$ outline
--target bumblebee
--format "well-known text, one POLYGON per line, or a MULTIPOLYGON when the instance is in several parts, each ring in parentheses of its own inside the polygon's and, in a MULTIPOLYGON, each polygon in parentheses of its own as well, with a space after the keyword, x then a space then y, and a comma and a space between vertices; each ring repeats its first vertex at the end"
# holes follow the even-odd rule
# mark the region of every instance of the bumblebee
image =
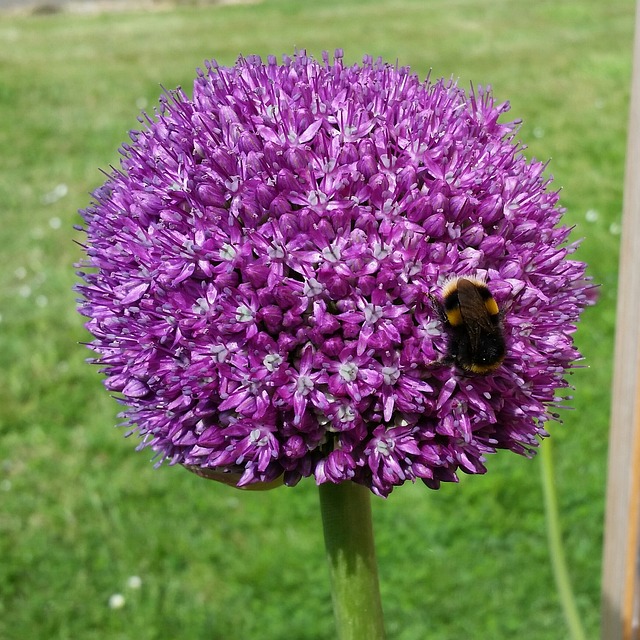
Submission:
POLYGON ((457 277, 446 282, 441 292, 442 302, 440 310, 443 321, 450 335, 447 355, 441 362, 453 362, 465 372, 482 375, 490 373, 500 366, 506 356, 506 348, 502 323, 502 315, 494 298, 485 282, 472 277, 457 277))

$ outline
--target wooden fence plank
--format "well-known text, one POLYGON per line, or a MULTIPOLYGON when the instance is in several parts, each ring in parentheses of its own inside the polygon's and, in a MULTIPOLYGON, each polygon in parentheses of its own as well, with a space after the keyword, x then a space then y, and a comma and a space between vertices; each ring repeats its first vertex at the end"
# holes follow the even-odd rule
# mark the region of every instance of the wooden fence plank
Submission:
POLYGON ((638 620, 639 609, 640 583, 638 570, 640 517, 640 2, 636 14, 632 83, 625 178, 618 294, 611 422, 609 445, 607 499, 603 561, 602 596, 602 640, 638 640, 640 636, 638 620))

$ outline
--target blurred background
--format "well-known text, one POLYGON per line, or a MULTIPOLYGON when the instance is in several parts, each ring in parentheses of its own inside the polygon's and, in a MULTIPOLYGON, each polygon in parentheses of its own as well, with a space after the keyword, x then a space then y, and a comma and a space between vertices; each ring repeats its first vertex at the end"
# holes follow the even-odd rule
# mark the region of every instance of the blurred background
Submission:
MULTIPOLYGON (((332 637, 332 615, 316 489, 312 481, 266 493, 246 493, 205 481, 179 468, 153 468, 150 451, 138 453, 116 425, 119 406, 102 387, 97 369, 85 363, 83 319, 75 312, 74 263, 81 258, 78 208, 86 207, 110 166, 119 163, 118 148, 138 124, 140 110, 153 111, 163 87, 190 90, 196 69, 206 58, 232 65, 239 54, 290 54, 299 47, 316 56, 343 47, 348 64, 369 54, 406 65, 421 76, 457 78, 462 87, 491 85, 497 101, 511 101, 510 119, 523 119, 520 135, 529 158, 547 159, 576 240, 584 238, 578 254, 601 287, 599 305, 585 312, 576 340, 588 366, 575 370, 572 406, 551 429, 563 534, 580 613, 590 638, 598 637, 602 537, 617 268, 634 8, 633 0, 357 0, 225 2, 23 2, 3 0, 0 21, 0 639, 160 639, 322 640, 332 637)), ((488 460, 489 473, 432 491, 421 485, 406 485, 373 504, 382 594, 389 640, 561 640, 568 637, 550 569, 538 459, 527 460, 504 451, 488 460)))

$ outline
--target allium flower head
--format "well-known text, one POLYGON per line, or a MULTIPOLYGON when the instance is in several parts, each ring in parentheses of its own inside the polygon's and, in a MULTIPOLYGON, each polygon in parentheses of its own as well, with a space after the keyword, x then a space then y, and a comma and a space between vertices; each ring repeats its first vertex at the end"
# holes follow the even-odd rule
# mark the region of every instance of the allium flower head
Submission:
POLYGON ((449 81, 422 82, 407 69, 364 58, 362 65, 344 66, 340 52, 319 62, 302 52, 278 64, 275 59, 241 58, 229 69, 213 62, 197 75, 192 100, 179 89, 163 98, 160 113, 147 118, 122 151, 121 170, 114 170, 83 213, 87 235, 81 306, 108 389, 120 396, 126 421, 162 459, 207 474, 230 472, 240 487, 282 478, 289 486, 310 475, 319 483, 355 480, 383 497, 402 482, 420 480, 430 487, 458 479, 455 472, 484 473, 483 456, 502 448, 529 455, 544 432, 566 372, 579 355, 571 343, 576 321, 590 297, 583 264, 567 258, 575 247, 565 244, 570 229, 558 225, 562 211, 539 162, 527 162, 515 138, 516 124, 497 122, 509 105, 495 104, 488 90, 465 92, 449 81), (444 281, 465 274, 485 280, 502 311, 507 354, 501 366, 488 375, 468 375, 446 359, 448 331, 430 296, 438 297, 444 281))

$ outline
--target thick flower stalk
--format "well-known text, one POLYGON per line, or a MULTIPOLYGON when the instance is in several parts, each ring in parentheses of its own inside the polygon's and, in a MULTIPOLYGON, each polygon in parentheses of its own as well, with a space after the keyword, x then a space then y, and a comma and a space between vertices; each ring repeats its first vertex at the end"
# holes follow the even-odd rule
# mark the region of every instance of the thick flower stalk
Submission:
POLYGON ((366 58, 361 65, 344 66, 340 53, 319 62, 301 52, 279 64, 274 59, 240 58, 231 69, 211 63, 196 78, 192 100, 179 89, 163 98, 160 113, 142 121, 143 126, 122 149, 121 169, 113 171, 83 214, 87 234, 81 305, 107 385, 125 404, 124 420, 160 458, 205 474, 228 474, 239 487, 281 479, 289 486, 310 475, 319 483, 358 482, 382 497, 406 481, 421 480, 432 489, 457 478, 457 472, 484 473, 483 457, 500 449, 531 455, 553 414, 567 372, 579 357, 572 341, 575 324, 590 295, 584 264, 568 258, 575 247, 566 243, 570 229, 558 225, 563 211, 540 162, 526 160, 515 138, 517 124, 497 122, 509 105, 495 103, 486 89, 466 93, 450 81, 422 82, 407 69, 366 58), (444 281, 463 274, 486 280, 500 309, 507 357, 488 375, 469 374, 446 357, 450 336, 437 304, 444 281))

